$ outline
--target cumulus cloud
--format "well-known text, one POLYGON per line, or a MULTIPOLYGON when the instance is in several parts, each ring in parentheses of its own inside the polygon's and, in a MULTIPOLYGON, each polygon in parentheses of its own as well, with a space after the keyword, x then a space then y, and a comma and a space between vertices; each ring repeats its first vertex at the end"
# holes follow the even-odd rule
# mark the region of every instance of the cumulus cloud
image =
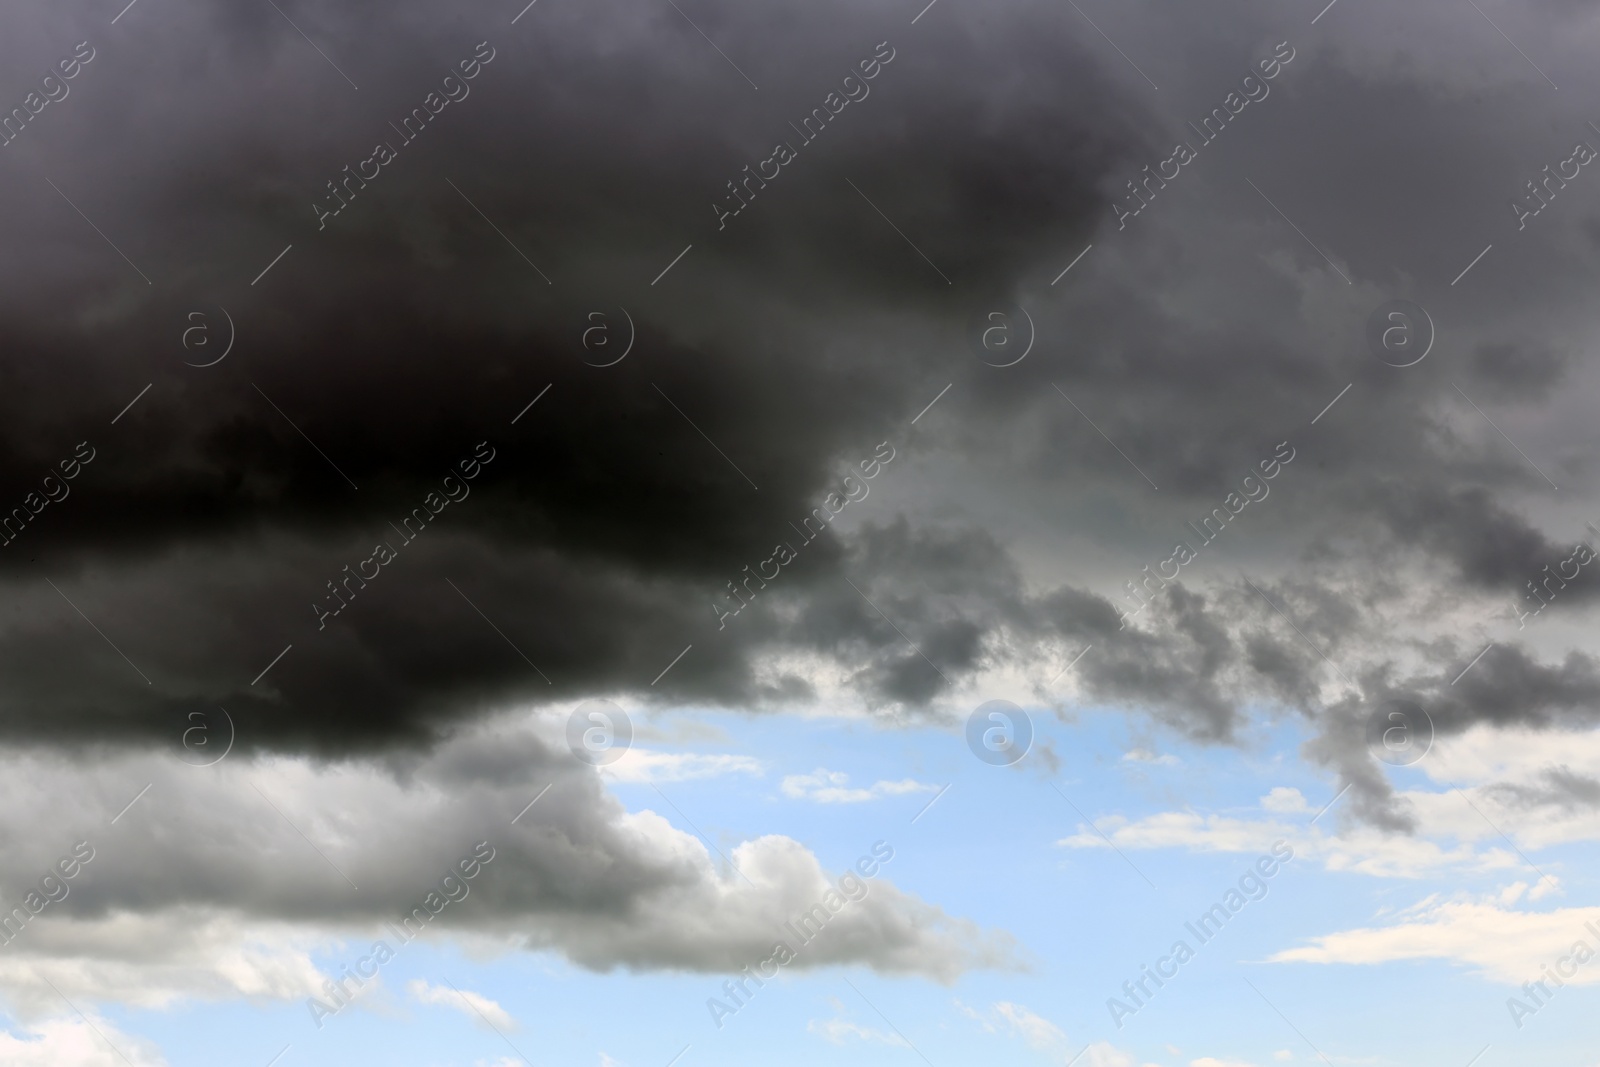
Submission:
POLYGON ((159 1067, 167 1067, 168 1062, 151 1042, 124 1033, 103 1018, 56 1018, 40 1020, 17 1033, 0 1030, 0 1059, 10 1067, 159 1067))
MULTIPOLYGON (((733 970, 768 954, 779 926, 821 898, 832 880, 812 853, 793 839, 769 834, 738 844, 726 869, 695 836, 653 810, 628 811, 605 791, 595 771, 547 746, 554 726, 504 718, 464 731, 427 755, 397 762, 348 760, 330 765, 284 757, 193 768, 166 757, 116 756, 88 767, 45 756, 8 758, 0 790, 0 837, 10 858, 2 899, 15 902, 28 885, 14 873, 45 871, 74 840, 91 840, 96 851, 63 900, 28 924, 0 958, 0 985, 21 1002, 46 997, 45 976, 71 994, 159 1007, 181 997, 288 998, 312 994, 322 980, 308 953, 336 937, 364 947, 420 908, 426 936, 464 938, 485 951, 552 950, 589 969, 733 970), (147 782, 151 788, 114 825, 108 822, 147 782), (60 839, 45 840, 38 826, 58 827, 60 839)), ((974 966, 1012 966, 1010 942, 898 889, 885 869, 864 899, 837 915, 793 967, 851 963, 946 981, 974 966)))

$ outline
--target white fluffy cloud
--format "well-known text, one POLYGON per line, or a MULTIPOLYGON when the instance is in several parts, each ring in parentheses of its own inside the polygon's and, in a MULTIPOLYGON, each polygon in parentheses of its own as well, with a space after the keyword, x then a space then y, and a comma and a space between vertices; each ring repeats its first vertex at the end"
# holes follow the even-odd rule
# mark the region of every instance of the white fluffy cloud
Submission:
POLYGON ((105 1020, 80 1019, 75 1017, 42 1020, 26 1028, 20 1035, 0 1030, 0 1062, 9 1067, 156 1067, 166 1067, 167 1061, 149 1042, 123 1034, 105 1020))

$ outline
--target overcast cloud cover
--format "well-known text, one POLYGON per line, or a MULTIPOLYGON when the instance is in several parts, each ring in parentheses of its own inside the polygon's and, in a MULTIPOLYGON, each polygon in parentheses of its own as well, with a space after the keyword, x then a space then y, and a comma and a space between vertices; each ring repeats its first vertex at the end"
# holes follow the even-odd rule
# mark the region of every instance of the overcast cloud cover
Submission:
POLYGON ((1600 942, 1594 858, 1600 800, 1600 665, 1593 646, 1600 509, 1593 288, 1600 265, 1599 9, 1580 0, 1149 4, 864 0, 791 6, 698 0, 427 4, 66 0, 0 13, 0 587, 0 902, 23 913, 0 957, 0 1063, 34 1064, 507 1063, 961 1062, 1234 1065, 1331 1058, 1374 1063, 1600 1063, 1587 1015, 1600 942), (1277 841, 1296 851, 1279 876, 1167 990, 1136 976, 1277 841), (495 856, 377 979, 328 990, 479 845, 495 856), (827 929, 753 985, 790 923, 832 894, 827 929), (596 709, 629 718, 606 763, 579 745, 596 709), (981 742, 997 699, 1027 755, 1002 761, 981 742), (82 841, 94 853, 40 909, 41 881, 82 841), (1408 1003, 1410 1023, 1381 1019, 1379 994, 1408 1003))

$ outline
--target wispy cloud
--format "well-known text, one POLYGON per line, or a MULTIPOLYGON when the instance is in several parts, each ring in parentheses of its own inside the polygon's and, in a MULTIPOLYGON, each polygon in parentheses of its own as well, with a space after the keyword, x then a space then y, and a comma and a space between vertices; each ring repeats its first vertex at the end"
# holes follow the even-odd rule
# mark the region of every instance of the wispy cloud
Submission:
POLYGON ((495 1001, 471 990, 459 990, 446 986, 434 986, 420 978, 408 983, 406 988, 411 997, 421 1003, 452 1008, 463 1013, 480 1025, 485 1022, 501 1030, 516 1029, 515 1020, 495 1001))
POLYGON ((780 786, 785 796, 821 803, 861 803, 885 797, 937 791, 938 786, 907 779, 896 781, 879 780, 867 788, 850 788, 848 774, 819 768, 810 774, 785 776, 780 786))

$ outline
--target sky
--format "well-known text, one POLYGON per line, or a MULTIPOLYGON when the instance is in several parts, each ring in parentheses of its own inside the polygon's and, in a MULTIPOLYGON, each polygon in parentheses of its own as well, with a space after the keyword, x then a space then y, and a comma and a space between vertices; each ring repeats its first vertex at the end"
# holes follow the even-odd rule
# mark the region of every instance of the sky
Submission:
POLYGON ((1594 279, 1600 267, 1600 12, 1577 0, 1063 2, 468 0, 461 4, 66 0, 0 12, 0 734, 0 1063, 25 1067, 411 1067, 1037 1064, 1136 1067, 1600 1065, 1592 1002, 1600 979, 1600 662, 1592 646, 1600 529, 1594 279))

